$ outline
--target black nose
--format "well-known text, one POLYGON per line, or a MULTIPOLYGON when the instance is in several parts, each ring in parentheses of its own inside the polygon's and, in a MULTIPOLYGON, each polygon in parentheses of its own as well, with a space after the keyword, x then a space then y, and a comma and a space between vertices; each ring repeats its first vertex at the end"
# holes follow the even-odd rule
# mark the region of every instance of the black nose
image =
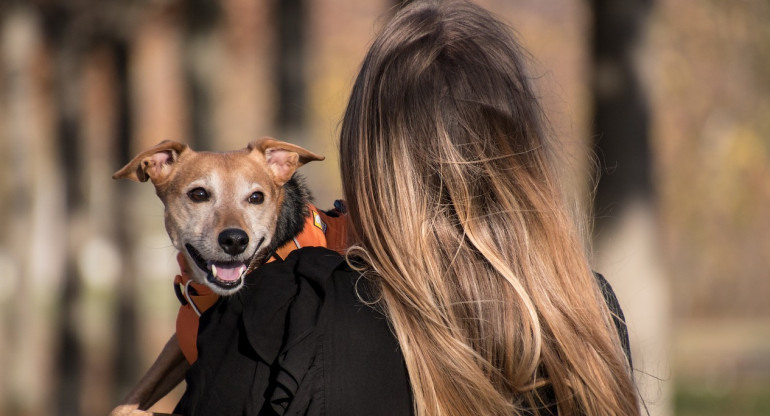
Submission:
POLYGON ((231 255, 236 255, 242 253, 248 245, 249 241, 249 237, 243 230, 237 229, 225 229, 219 234, 218 239, 219 244, 225 252, 231 255))

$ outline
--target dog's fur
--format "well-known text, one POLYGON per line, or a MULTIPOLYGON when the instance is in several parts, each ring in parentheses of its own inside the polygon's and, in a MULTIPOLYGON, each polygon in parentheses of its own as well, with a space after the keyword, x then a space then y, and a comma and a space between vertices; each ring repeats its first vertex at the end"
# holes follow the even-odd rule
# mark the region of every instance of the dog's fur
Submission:
MULTIPOLYGON (((165 141, 140 154, 113 175, 113 179, 129 179, 143 182, 150 179, 164 205, 165 226, 173 244, 185 257, 193 282, 206 285, 219 295, 230 295, 242 288, 244 276, 275 250, 301 232, 308 212, 309 192, 295 171, 305 163, 325 158, 297 146, 266 137, 249 144, 246 148, 231 153, 196 152, 180 142, 165 141)), ((120 406, 112 411, 111 416, 148 415, 145 411, 181 381, 188 366, 173 335, 153 365, 120 406)))

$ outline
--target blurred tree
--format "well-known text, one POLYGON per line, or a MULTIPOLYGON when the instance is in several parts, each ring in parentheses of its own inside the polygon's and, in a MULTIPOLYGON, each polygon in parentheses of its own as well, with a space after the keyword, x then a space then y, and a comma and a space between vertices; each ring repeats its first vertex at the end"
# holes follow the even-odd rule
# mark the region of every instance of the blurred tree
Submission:
POLYGON ((307 116, 307 83, 304 71, 306 67, 306 45, 307 8, 305 0, 280 0, 275 2, 277 55, 275 62, 275 75, 278 87, 278 97, 276 118, 275 123, 279 130, 285 132, 297 131, 302 132, 306 128, 307 116))
POLYGON ((88 27, 82 20, 92 17, 75 4, 63 1, 38 2, 38 10, 43 22, 43 33, 47 48, 52 55, 55 110, 55 131, 60 167, 65 186, 65 209, 62 216, 67 226, 65 230, 66 258, 63 286, 60 295, 57 329, 58 349, 55 356, 56 362, 55 382, 56 414, 71 415, 80 413, 81 393, 83 376, 81 368, 82 360, 82 346, 77 330, 78 325, 76 313, 81 294, 81 278, 76 262, 77 257, 75 240, 78 236, 78 218, 82 216, 85 203, 81 186, 82 149, 80 142, 80 107, 78 103, 80 93, 80 76, 81 52, 87 47, 88 27))
POLYGON ((616 208, 635 198, 649 199, 654 197, 652 186, 649 115, 647 100, 639 80, 637 51, 653 0, 591 0, 593 19, 592 47, 593 71, 593 130, 594 146, 599 159, 601 174, 595 195, 594 207, 598 234, 601 235, 601 228, 617 214, 616 208))
POLYGON ((601 173, 594 197, 594 238, 597 258, 596 263, 614 286, 625 312, 630 334, 636 379, 643 400, 649 404, 649 413, 656 416, 670 414, 669 388, 661 380, 668 377, 667 358, 670 317, 669 285, 664 276, 661 257, 657 250, 660 243, 659 220, 656 210, 656 195, 651 175, 652 157, 650 142, 650 111, 644 89, 640 81, 640 50, 653 0, 591 0, 593 23, 591 45, 593 65, 592 83, 593 95, 593 139, 601 173))
MULTIPOLYGON (((131 262, 126 262, 118 278, 117 302, 113 328, 116 349, 113 358, 115 388, 113 392, 112 403, 118 403, 139 378, 140 372, 136 365, 140 360, 138 337, 139 331, 136 307, 138 299, 136 291, 138 276, 131 262)), ((116 150, 114 160, 127 161, 133 157, 132 143, 133 133, 133 122, 130 102, 129 49, 125 39, 110 36, 106 38, 106 45, 114 60, 116 100, 112 109, 117 115, 114 136, 117 146, 112 147, 116 150)), ((132 184, 122 181, 117 185, 121 191, 117 194, 114 209, 115 218, 130 218, 131 197, 132 193, 126 188, 132 184)), ((125 248, 130 255, 135 244, 135 235, 129 221, 119 221, 115 233, 115 239, 119 247, 125 248)))
POLYGON ((185 57, 186 61, 185 70, 186 89, 189 95, 190 134, 186 141, 193 149, 212 149, 212 138, 216 137, 213 131, 212 120, 212 94, 211 87, 207 81, 201 60, 196 57, 207 42, 214 34, 222 13, 219 2, 209 0, 191 0, 183 4, 184 10, 183 17, 184 27, 185 57))
MULTIPOLYGON (((37 11, 42 18, 44 38, 52 55, 50 62, 54 65, 53 87, 54 91, 56 124, 55 137, 65 189, 66 258, 64 281, 58 308, 58 350, 56 355, 55 392, 57 414, 65 415, 80 414, 83 409, 83 342, 78 329, 81 324, 77 313, 82 302, 82 279, 78 260, 87 234, 88 200, 85 192, 87 180, 86 161, 94 156, 128 161, 130 155, 131 121, 129 105, 127 29, 133 16, 127 12, 128 2, 117 2, 105 7, 97 0, 74 2, 62 1, 36 1, 37 11), (89 146, 83 136, 83 85, 84 59, 96 48, 107 48, 115 62, 118 102, 99 110, 105 112, 95 116, 105 118, 108 112, 115 112, 115 131, 113 137, 102 137, 102 141, 117 141, 117 146, 89 146), (117 149, 117 155, 92 155, 95 148, 117 149)), ((136 365, 138 358, 135 276, 130 267, 126 267, 120 277, 116 308, 114 374, 118 392, 124 391, 139 377, 136 365)), ((118 224, 116 240, 124 247, 130 247, 128 221, 118 224)), ((128 218, 128 204, 116 203, 115 212, 116 218, 128 218)))
POLYGON ((0 83, 0 136, 3 140, 3 171, 0 177, 7 192, 2 199, 4 208, 11 217, 2 223, 0 238, 3 253, 12 260, 0 269, 0 281, 7 296, 0 305, 3 309, 0 342, 0 374, 3 390, 0 397, 0 413, 32 414, 46 411, 51 355, 50 320, 35 312, 41 305, 50 306, 50 288, 57 288, 64 269, 64 233, 63 218, 58 214, 65 208, 61 202, 64 186, 59 170, 58 145, 51 138, 51 92, 48 86, 52 73, 50 61, 40 31, 41 22, 31 4, 17 2, 0 5, 0 83))

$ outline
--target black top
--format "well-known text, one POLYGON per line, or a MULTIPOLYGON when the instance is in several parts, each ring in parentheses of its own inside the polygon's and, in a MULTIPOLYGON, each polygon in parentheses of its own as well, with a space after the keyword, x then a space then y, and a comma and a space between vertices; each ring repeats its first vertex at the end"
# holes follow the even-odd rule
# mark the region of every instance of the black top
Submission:
MULTIPOLYGON (((309 247, 292 252, 285 261, 265 264, 247 277, 245 287, 235 295, 221 300, 201 316, 198 338, 199 357, 186 374, 187 389, 175 410, 177 414, 192 415, 412 415, 412 399, 406 367, 399 346, 384 316, 374 308, 363 304, 358 297, 370 298, 367 281, 348 268, 341 256, 325 248, 309 247)), ((624 348, 628 355, 628 340, 621 312, 612 290, 603 278, 597 275, 610 309, 619 316, 616 322, 624 348)))

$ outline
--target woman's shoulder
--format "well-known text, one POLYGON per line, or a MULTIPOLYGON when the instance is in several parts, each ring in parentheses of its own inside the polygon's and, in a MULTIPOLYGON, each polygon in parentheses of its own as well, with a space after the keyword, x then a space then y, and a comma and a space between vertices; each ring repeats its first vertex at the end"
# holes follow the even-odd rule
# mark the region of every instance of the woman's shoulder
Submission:
POLYGON ((629 366, 633 366, 631 357, 630 344, 628 330, 624 314, 616 295, 610 284, 602 274, 594 272, 594 276, 600 289, 606 303, 612 315, 612 319, 614 324, 624 352, 629 362, 629 366))
POLYGON ((326 409, 328 414, 409 415, 412 411, 411 391, 405 363, 397 340, 379 304, 374 284, 359 273, 343 265, 336 269, 328 282, 323 321, 324 390, 327 402, 326 409))
POLYGON ((305 309, 312 303, 315 324, 336 346, 349 350, 347 359, 355 359, 357 354, 377 353, 380 349, 398 350, 398 344, 379 303, 375 284, 361 273, 352 269, 342 256, 333 251, 318 247, 311 247, 298 250, 284 262, 293 269, 296 285, 296 289, 290 310, 305 309))
POLYGON ((304 248, 286 258, 287 265, 292 267, 295 273, 297 289, 288 313, 287 341, 279 356, 312 356, 312 365, 307 370, 306 385, 297 392, 299 402, 309 402, 311 409, 320 403, 307 397, 323 397, 323 406, 325 414, 382 414, 395 415, 411 413, 411 396, 406 367, 397 341, 391 330, 386 317, 377 305, 373 283, 351 268, 339 254, 322 248, 304 248), (293 351, 291 339, 299 340, 303 335, 313 339, 312 343, 297 341, 298 348, 293 351), (387 407, 381 405, 386 402, 392 404, 387 407))

